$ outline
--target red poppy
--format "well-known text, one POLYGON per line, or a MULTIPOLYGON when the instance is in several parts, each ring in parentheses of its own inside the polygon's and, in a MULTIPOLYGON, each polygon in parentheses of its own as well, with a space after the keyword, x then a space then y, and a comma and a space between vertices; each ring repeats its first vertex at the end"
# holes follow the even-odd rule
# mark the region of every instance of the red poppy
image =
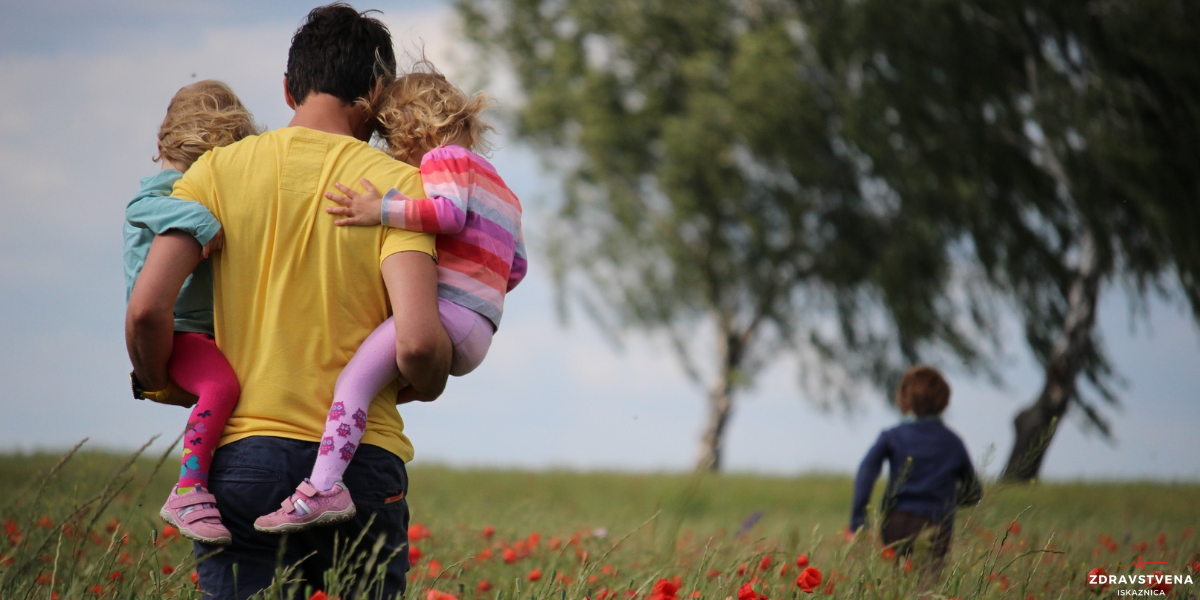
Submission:
POLYGON ((36 523, 36 527, 43 529, 49 529, 53 528, 54 524, 52 520, 47 516, 41 516, 36 523))
POLYGON ((795 563, 798 568, 803 569, 809 565, 809 558, 806 552, 797 557, 795 563))
POLYGON ((812 593, 814 589, 820 585, 822 581, 822 573, 814 567, 809 566, 805 568, 796 580, 796 585, 806 593, 812 593))
POLYGON ((767 596, 760 594, 754 590, 752 582, 747 582, 738 589, 737 596, 738 600, 769 600, 767 596))
POLYGON ((1151 583, 1148 586, 1149 589, 1159 592, 1161 595, 1165 595, 1171 591, 1174 585, 1167 581, 1162 571, 1156 571, 1148 578, 1151 583))
MULTIPOLYGON (((1105 576, 1106 572, 1103 568, 1097 567, 1088 572, 1086 580, 1090 582, 1093 576, 1105 576)), ((1106 583, 1095 585, 1088 583, 1089 587, 1093 588, 1093 591, 1100 592, 1107 588, 1108 584, 1106 583)))
POLYGON ((562 543, 560 538, 553 536, 549 540, 549 545, 552 550, 560 550, 562 543))
POLYGON ((535 568, 528 573, 527 577, 529 581, 534 582, 539 581, 542 577, 542 572, 539 568, 535 568))
POLYGON ((431 560, 428 564, 427 569, 428 577, 433 578, 437 578, 441 574, 442 570, 440 563, 436 560, 431 560))
POLYGON ((1140 554, 1146 552, 1150 546, 1144 541, 1140 541, 1133 546, 1133 551, 1140 554))
POLYGON ((494 526, 486 526, 483 530, 483 537, 486 539, 491 539, 496 531, 494 526))
POLYGON ((162 532, 162 539, 167 540, 174 540, 180 538, 180 534, 177 528, 173 526, 168 524, 163 527, 162 532))
POLYGON ((1015 521, 1009 525, 1008 531, 1013 535, 1019 535, 1021 531, 1021 526, 1019 522, 1015 521))
POLYGON ((483 579, 477 586, 477 591, 483 593, 481 592, 486 592, 492 590, 492 585, 488 579, 483 579))
POLYGON ((783 563, 779 571, 779 576, 783 577, 788 575, 791 566, 787 563, 783 563))
POLYGON ((515 550, 511 548, 504 548, 502 555, 503 561, 507 564, 512 564, 518 560, 518 556, 515 550))
POLYGON ((309 600, 328 600, 328 596, 325 592, 321 590, 317 590, 310 596, 309 600))
POLYGON ((1165 550, 1167 546, 1168 539, 1166 533, 1161 533, 1156 536, 1155 542, 1157 547, 1161 550, 1165 550))
POLYGON ((190 577, 191 582, 194 584, 198 585, 198 573, 195 571, 193 571, 190 577))
POLYGON ((123 581, 124 576, 122 572, 118 571, 114 571, 109 574, 109 578, 111 581, 118 582, 123 581))
POLYGON ((557 573, 555 577, 555 581, 560 584, 565 585, 570 585, 574 579, 562 573, 557 573))
POLYGON ((738 576, 744 576, 746 572, 746 567, 747 567, 746 563, 741 563, 736 571, 738 576))
POLYGON ((832 581, 825 586, 823 593, 826 595, 833 595, 834 593, 835 585, 832 581))
POLYGON ((114 518, 110 518, 110 520, 106 523, 105 528, 106 532, 111 533, 115 532, 120 526, 119 522, 114 518))
POLYGON ((701 598, 701 594, 699 590, 695 590, 688 595, 688 598, 693 599, 693 600, 701 598))
POLYGON ((93 594, 100 597, 104 597, 104 591, 101 585, 97 584, 93 584, 89 589, 93 594))
POLYGON ((414 565, 422 559, 423 553, 420 548, 413 546, 409 546, 409 559, 410 565, 414 565))
POLYGON ((912 566, 912 560, 907 560, 903 568, 904 573, 907 573, 911 572, 912 566))
POLYGON ((882 558, 886 561, 890 561, 894 559, 896 555, 896 550, 892 547, 887 547, 883 549, 881 554, 882 558))
POLYGON ((46 585, 52 582, 52 576, 47 573, 41 573, 36 580, 37 585, 46 585))
POLYGON ((663 578, 654 583, 648 600, 678 600, 678 591, 680 587, 680 581, 678 577, 674 580, 670 580, 663 578))
POLYGON ((408 529, 408 536, 411 541, 418 541, 430 537, 431 533, 428 528, 419 523, 411 523, 408 529))
POLYGON ((714 579, 720 576, 723 573, 719 570, 715 569, 709 569, 706 574, 707 579, 714 579))
POLYGON ((530 534, 528 538, 528 543, 530 550, 535 549, 540 541, 541 535, 535 532, 530 534))
POLYGON ((170 575, 175 572, 175 568, 172 565, 168 564, 163 566, 161 569, 162 573, 166 575, 170 575))
POLYGON ((427 593, 426 600, 458 600, 456 597, 449 593, 448 593, 433 589, 430 589, 427 593))
POLYGON ((491 558, 493 553, 491 548, 486 548, 475 556, 478 562, 482 562, 486 560, 491 558))
POLYGON ((772 562, 770 556, 763 556, 758 567, 759 571, 766 571, 771 568, 772 562))
POLYGON ((600 570, 602 574, 611 576, 615 574, 617 569, 612 565, 603 565, 600 570))

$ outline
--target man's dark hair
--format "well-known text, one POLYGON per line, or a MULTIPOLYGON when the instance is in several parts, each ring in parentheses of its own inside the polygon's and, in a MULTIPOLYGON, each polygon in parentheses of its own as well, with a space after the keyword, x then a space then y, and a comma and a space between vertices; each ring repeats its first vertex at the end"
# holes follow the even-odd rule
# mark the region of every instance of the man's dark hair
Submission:
POLYGON ((289 52, 286 77, 288 90, 296 104, 302 104, 310 93, 328 93, 347 103, 352 103, 362 97, 366 97, 380 78, 391 78, 397 70, 390 32, 383 23, 367 15, 378 11, 359 12, 346 3, 336 2, 312 10, 293 37, 289 52))

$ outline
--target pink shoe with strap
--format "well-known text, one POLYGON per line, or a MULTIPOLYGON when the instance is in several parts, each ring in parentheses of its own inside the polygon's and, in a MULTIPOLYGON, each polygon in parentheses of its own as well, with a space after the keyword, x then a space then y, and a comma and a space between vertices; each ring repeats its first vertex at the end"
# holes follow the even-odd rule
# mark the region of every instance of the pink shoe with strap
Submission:
POLYGON ((283 501, 281 509, 256 519, 254 526, 256 530, 269 533, 283 533, 301 531, 312 527, 337 523, 351 519, 356 513, 356 508, 345 485, 339 481, 328 491, 323 492, 316 489, 309 479, 305 479, 297 488, 296 492, 283 501))
POLYGON ((231 534, 222 522, 220 513, 216 507, 216 498, 197 484, 189 493, 177 494, 178 486, 173 489, 167 501, 160 511, 160 517, 166 522, 176 527, 183 536, 193 540, 209 544, 223 546, 231 544, 231 534))

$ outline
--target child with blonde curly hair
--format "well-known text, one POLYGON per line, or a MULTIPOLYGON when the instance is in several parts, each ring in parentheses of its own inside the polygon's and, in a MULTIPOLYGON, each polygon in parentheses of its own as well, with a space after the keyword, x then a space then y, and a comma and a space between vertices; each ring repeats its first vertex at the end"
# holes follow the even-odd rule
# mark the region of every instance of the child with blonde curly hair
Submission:
MULTIPOLYGON (((490 163, 477 153, 490 147, 482 136, 491 129, 481 118, 489 103, 485 94, 465 95, 424 61, 428 71, 404 75, 387 86, 373 105, 388 155, 419 168, 427 199, 409 198, 393 188, 382 196, 367 179, 360 180, 365 191, 361 194, 337 182, 341 194, 325 194, 341 206, 326 208, 328 213, 340 216, 337 226, 387 226, 437 235, 439 315, 453 346, 452 375, 461 376, 473 371, 483 360, 502 318, 504 298, 526 275, 527 263, 521 227, 521 204, 490 163)), ((335 394, 311 477, 301 484, 280 510, 259 518, 254 525, 259 531, 286 532, 342 521, 354 516, 354 506, 341 478, 365 432, 367 407, 378 391, 400 375, 396 366, 396 329, 389 318, 366 339, 337 379, 335 394)))
POLYGON ((231 544, 230 533, 223 524, 213 496, 206 491, 209 467, 223 428, 241 393, 236 376, 214 341, 212 264, 208 256, 223 246, 221 224, 200 203, 182 201, 170 197, 174 183, 204 152, 260 133, 252 117, 230 88, 219 81, 205 80, 181 88, 172 99, 158 133, 156 161, 162 162, 162 169, 154 176, 143 178, 137 194, 127 206, 124 228, 124 259, 128 301, 146 261, 155 236, 176 229, 190 234, 202 245, 202 261, 183 284, 174 307, 174 337, 168 368, 173 383, 161 391, 144 390, 134 373, 130 375, 135 398, 181 404, 179 388, 197 397, 185 433, 179 480, 159 514, 189 539, 219 545, 231 544))

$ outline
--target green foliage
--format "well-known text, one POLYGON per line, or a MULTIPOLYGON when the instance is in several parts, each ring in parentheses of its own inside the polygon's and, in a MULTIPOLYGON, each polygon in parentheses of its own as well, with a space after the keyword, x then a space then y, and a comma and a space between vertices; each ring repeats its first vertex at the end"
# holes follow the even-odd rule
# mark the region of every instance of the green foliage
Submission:
MULTIPOLYGON (((772 598, 797 596, 795 558, 802 553, 822 572, 833 598, 898 599, 916 597, 923 588, 934 598, 1068 598, 1085 596, 1084 574, 1093 567, 1105 567, 1108 573, 1145 574, 1132 568, 1112 568, 1113 563, 1129 564, 1139 553, 1145 560, 1168 561, 1162 571, 1186 575, 1200 554, 1200 541, 1193 530, 1200 489, 1196 485, 1075 483, 1012 487, 989 485, 980 506, 960 512, 946 575, 937 583, 905 570, 902 563, 883 559, 873 530, 848 541, 842 537, 852 490, 849 478, 829 476, 784 478, 743 475, 675 475, 467 470, 415 466, 411 469, 412 545, 422 551, 410 579, 409 597, 426 599, 431 588, 461 598, 597 599, 604 590, 621 598, 646 597, 657 579, 681 577, 680 599, 697 590, 702 598, 721 600, 755 577, 757 589, 772 598), (764 556, 771 566, 760 570, 764 556)), ((83 452, 61 464, 57 456, 0 456, 0 489, 13 490, 0 503, 0 597, 5 599, 90 598, 201 598, 190 578, 194 564, 189 541, 164 536, 156 509, 174 480, 162 461, 83 452), (79 507, 92 506, 81 521, 79 507)), ((255 598, 284 598, 298 587, 303 600, 318 586, 331 597, 344 597, 364 583, 345 576, 352 560, 367 560, 369 548, 318 582, 295 582, 283 567, 274 585, 255 598)))

